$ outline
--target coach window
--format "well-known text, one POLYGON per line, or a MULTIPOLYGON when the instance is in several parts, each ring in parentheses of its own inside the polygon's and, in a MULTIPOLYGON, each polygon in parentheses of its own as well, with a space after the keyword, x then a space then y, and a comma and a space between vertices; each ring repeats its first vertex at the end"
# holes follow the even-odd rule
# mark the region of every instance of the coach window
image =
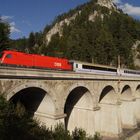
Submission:
POLYGON ((6 57, 7 58, 12 58, 12 55, 11 54, 7 54, 6 57))
POLYGON ((76 64, 76 68, 78 68, 78 64, 76 64))

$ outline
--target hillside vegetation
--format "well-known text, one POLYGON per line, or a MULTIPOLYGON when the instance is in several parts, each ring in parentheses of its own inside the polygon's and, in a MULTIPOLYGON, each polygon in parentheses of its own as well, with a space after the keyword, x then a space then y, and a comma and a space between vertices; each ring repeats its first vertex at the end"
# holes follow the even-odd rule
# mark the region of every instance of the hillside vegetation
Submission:
MULTIPOLYGON (((134 62, 134 58, 135 54, 132 46, 134 45, 137 40, 140 40, 140 21, 135 20, 131 17, 126 14, 124 14, 121 10, 116 8, 115 5, 111 9, 97 4, 97 0, 91 0, 91 1, 80 6, 72 10, 57 17, 51 25, 46 25, 45 29, 41 32, 34 33, 30 33, 29 38, 24 38, 16 40, 10 40, 10 48, 15 49, 29 53, 34 53, 47 55, 51 56, 64 57, 70 59, 96 63, 117 66, 117 57, 120 56, 121 58, 121 63, 123 67, 135 68, 134 62), (51 35, 49 43, 47 40, 47 37, 54 28, 58 31, 51 35)), ((140 53, 139 45, 135 50, 140 53)))
POLYGON ((65 23, 63 26, 63 34, 61 37, 58 33, 52 36, 52 38, 49 44, 46 49, 46 55, 57 56, 61 55, 70 59, 72 59, 91 62, 103 64, 114 65, 118 64, 117 63, 117 58, 119 54, 121 57, 121 63, 125 66, 132 67, 134 66, 133 55, 132 47, 135 42, 140 39, 140 22, 135 20, 131 17, 125 14, 121 11, 119 10, 117 11, 108 9, 108 8, 97 5, 91 1, 90 3, 86 4, 85 4, 84 8, 82 5, 81 13, 76 16, 75 20, 71 21, 71 23, 67 26, 65 23), (98 14, 95 18, 94 21, 89 20, 89 15, 93 14, 96 10, 98 14))

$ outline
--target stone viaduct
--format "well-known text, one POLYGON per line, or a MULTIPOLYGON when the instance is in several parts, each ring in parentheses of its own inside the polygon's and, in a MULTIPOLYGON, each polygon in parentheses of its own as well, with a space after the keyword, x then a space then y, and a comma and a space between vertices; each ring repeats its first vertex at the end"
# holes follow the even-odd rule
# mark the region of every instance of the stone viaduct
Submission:
POLYGON ((140 77, 130 77, 116 76, 106 75, 84 74, 77 73, 71 72, 58 72, 54 71, 29 69, 18 68, 14 68, 0 67, 0 86, 1 94, 4 95, 7 100, 11 100, 15 103, 20 102, 25 106, 26 110, 33 113, 34 118, 38 119, 41 123, 49 127, 61 122, 64 123, 65 127, 71 132, 75 127, 79 128, 83 128, 89 135, 93 135, 97 132, 107 136, 117 136, 122 135, 125 128, 136 128, 138 123, 140 122, 140 77))

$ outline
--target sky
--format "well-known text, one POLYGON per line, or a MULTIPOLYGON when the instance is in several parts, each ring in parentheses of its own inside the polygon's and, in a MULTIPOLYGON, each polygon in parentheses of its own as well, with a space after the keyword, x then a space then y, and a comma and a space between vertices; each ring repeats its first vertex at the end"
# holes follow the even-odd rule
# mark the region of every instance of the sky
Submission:
MULTIPOLYGON (((74 8, 81 4, 88 2, 90 0, 0 0, 0 17, 4 20, 10 23, 10 28, 11 32, 10 37, 12 39, 16 39, 29 36, 30 32, 38 32, 43 31, 46 25, 47 25, 51 24, 54 19, 59 15, 65 12, 68 12, 69 10, 74 8)), ((140 20, 140 1, 138 0, 113 0, 116 5, 120 8, 126 13, 134 17, 135 18, 140 20)))

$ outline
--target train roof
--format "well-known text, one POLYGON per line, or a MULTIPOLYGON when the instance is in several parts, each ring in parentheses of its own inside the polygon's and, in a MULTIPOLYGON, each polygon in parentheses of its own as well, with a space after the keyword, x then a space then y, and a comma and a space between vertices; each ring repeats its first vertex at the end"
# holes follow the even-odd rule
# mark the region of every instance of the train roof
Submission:
POLYGON ((68 62, 72 63, 76 63, 86 65, 100 67, 109 68, 118 69, 116 67, 105 65, 98 64, 86 62, 84 62, 76 60, 71 60, 68 62))
POLYGON ((49 56, 38 54, 31 54, 23 52, 22 52, 15 50, 6 50, 2 51, 5 53, 18 54, 26 55, 33 56, 39 56, 53 58, 57 59, 61 60, 59 59, 67 61, 69 60, 66 58, 61 58, 57 57, 49 56))

